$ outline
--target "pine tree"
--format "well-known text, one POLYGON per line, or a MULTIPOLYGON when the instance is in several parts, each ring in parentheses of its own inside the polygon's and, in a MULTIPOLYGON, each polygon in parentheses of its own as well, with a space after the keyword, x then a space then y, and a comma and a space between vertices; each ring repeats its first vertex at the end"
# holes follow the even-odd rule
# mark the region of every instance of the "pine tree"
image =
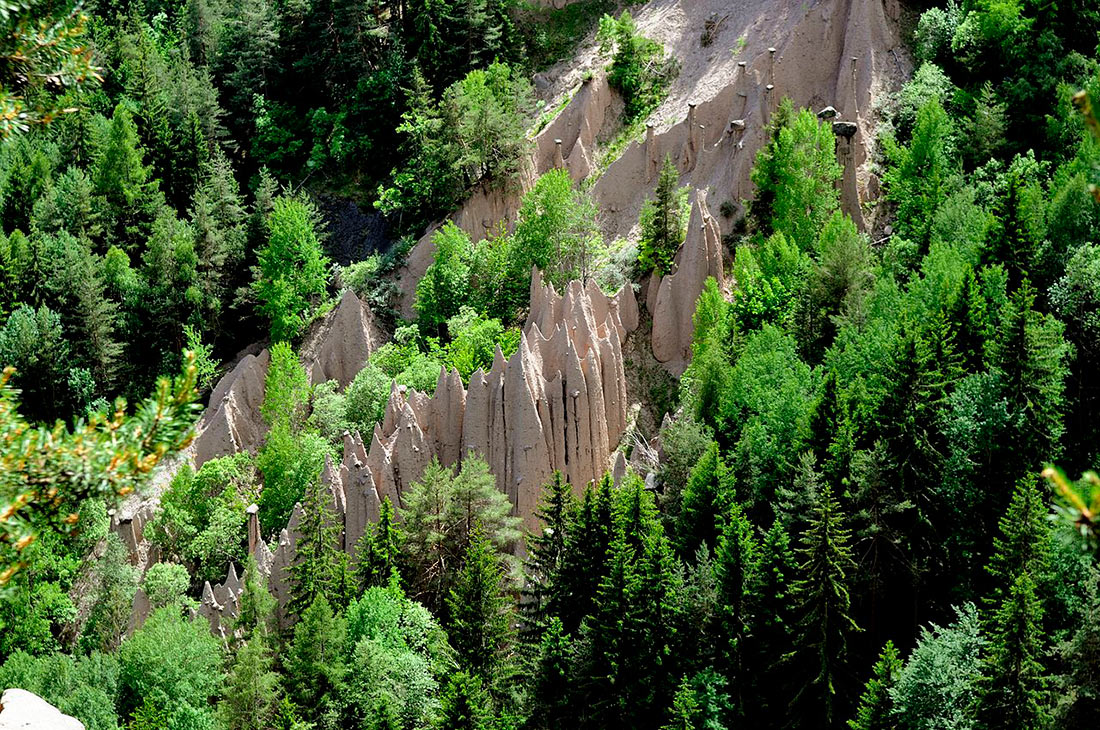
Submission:
POLYGON ((993 539, 993 550, 986 568, 993 582, 992 593, 986 597, 986 606, 993 611, 1004 601, 1017 577, 1025 573, 1031 576, 1033 581, 1037 581, 1047 566, 1048 558, 1050 527, 1047 517, 1049 513, 1049 502, 1038 477, 1025 477, 1018 482, 1014 490, 1010 504, 999 520, 1000 534, 993 539))
POLYGON ((323 594, 318 594, 309 607, 303 612, 294 628, 292 640, 283 661, 286 672, 286 685, 291 698, 310 720, 317 720, 326 706, 342 687, 345 672, 346 628, 343 619, 335 615, 329 603, 323 594))
POLYGON ((1049 680, 1042 662, 1044 652, 1042 626, 1043 609, 1035 593, 1035 583, 1027 572, 1021 572, 1016 578, 989 625, 990 635, 982 665, 982 675, 979 686, 978 721, 982 730, 1042 730, 1049 727, 1048 692, 1049 680))
POLYGON ((553 616, 548 622, 540 643, 532 684, 532 716, 538 719, 538 726, 547 730, 566 730, 575 726, 576 709, 574 705, 573 670, 574 651, 572 639, 565 633, 561 620, 553 616))
MULTIPOLYGON (((745 674, 747 665, 744 645, 749 631, 751 602, 754 594, 760 565, 759 548, 753 534, 753 527, 738 506, 734 504, 727 508, 726 526, 719 541, 715 556, 714 568, 717 585, 720 627, 719 658, 732 685, 742 691, 748 688, 748 678, 745 674)), ((734 701, 738 709, 752 702, 751 697, 745 696, 734 701)))
POLYGON ((273 635, 275 627, 274 618, 276 600, 269 591, 265 577, 260 573, 255 558, 250 554, 246 561, 244 573, 241 582, 242 587, 238 600, 238 615, 234 624, 234 630, 240 632, 242 640, 248 641, 255 635, 273 635))
POLYGON ((392 576, 399 574, 402 563, 402 555, 403 533, 396 523, 393 506, 388 496, 382 499, 378 522, 368 526, 356 547, 355 557, 356 561, 355 572, 360 588, 364 590, 371 587, 383 587, 389 585, 392 576))
POLYGON ((570 519, 576 507, 576 501, 571 486, 563 477, 560 471, 556 471, 551 479, 543 488, 544 495, 535 516, 542 524, 542 532, 527 536, 528 557, 524 566, 526 581, 521 604, 524 620, 523 631, 528 644, 538 643, 551 616, 556 616, 566 599, 560 593, 560 583, 570 519))
POLYGON ((226 682, 219 709, 222 720, 230 730, 266 730, 271 727, 278 708, 278 696, 279 676, 272 668, 273 660, 270 654, 266 633, 255 633, 237 652, 226 682))
POLYGON ((300 614, 320 596, 335 595, 338 573, 337 552, 341 550, 339 544, 340 530, 331 507, 332 494, 320 479, 314 479, 307 487, 298 528, 300 536, 296 544, 295 560, 290 570, 292 585, 291 596, 287 609, 290 615, 300 614))
POLYGON ((721 456, 717 442, 712 442, 692 471, 686 487, 683 491, 681 507, 676 524, 676 541, 678 551, 681 557, 693 556, 701 544, 714 551, 725 526, 725 520, 735 500, 735 477, 721 456))
POLYGON ((791 701, 795 718, 817 718, 823 728, 838 727, 839 715, 844 711, 849 687, 846 673, 848 637, 860 630, 850 616, 849 575, 855 566, 849 544, 850 537, 840 505, 833 496, 829 484, 824 484, 809 526, 803 534, 799 554, 802 559, 799 569, 800 577, 793 587, 792 596, 797 611, 799 632, 795 651, 789 656, 797 661, 796 668, 809 674, 791 701))
POLYGON ((679 187, 679 173, 670 156, 666 155, 659 177, 654 199, 645 201, 641 215, 641 238, 639 242, 639 263, 645 273, 652 271, 662 275, 670 272, 676 252, 684 239, 686 228, 683 212, 687 189, 679 187))
POLYGON ((459 662, 464 671, 479 679, 490 692, 499 692, 508 677, 513 615, 512 602, 504 591, 504 575, 500 561, 494 548, 480 527, 475 526, 463 563, 448 597, 448 632, 459 662))
POLYGON ((890 691, 896 682, 898 673, 902 666, 898 653, 892 642, 888 641, 874 666, 872 676, 868 681, 861 698, 855 719, 849 720, 848 724, 851 730, 891 730, 896 727, 896 720, 892 717, 893 699, 890 691))

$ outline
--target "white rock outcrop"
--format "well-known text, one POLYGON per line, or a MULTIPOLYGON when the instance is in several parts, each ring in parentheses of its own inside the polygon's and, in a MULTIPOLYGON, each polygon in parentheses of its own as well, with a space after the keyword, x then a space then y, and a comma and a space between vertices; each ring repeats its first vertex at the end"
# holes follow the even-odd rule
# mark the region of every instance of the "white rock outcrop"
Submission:
POLYGON ((0 730, 84 730, 84 725, 78 720, 61 712, 36 694, 17 688, 12 688, 4 691, 0 699, 0 730))

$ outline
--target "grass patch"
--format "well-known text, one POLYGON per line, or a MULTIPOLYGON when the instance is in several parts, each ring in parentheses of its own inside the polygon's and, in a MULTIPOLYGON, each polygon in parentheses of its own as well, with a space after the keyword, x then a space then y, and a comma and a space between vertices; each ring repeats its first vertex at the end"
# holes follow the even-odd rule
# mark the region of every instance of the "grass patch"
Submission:
POLYGON ((542 70, 558 62, 572 57, 579 43, 595 29, 601 16, 615 8, 616 4, 608 0, 580 0, 560 9, 530 7, 525 11, 521 25, 525 38, 531 67, 535 70, 542 70))

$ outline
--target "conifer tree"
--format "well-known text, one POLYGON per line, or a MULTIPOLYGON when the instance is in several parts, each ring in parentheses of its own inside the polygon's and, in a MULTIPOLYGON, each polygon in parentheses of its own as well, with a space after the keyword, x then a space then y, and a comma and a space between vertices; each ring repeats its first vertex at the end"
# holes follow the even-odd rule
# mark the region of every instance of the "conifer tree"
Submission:
POLYGON ((1013 424, 1008 435, 1006 464, 1002 467, 1006 478, 1014 481, 1026 472, 1036 470, 1045 462, 1057 459, 1060 453, 1060 443, 1064 428, 1061 416, 1064 405, 1064 383, 1068 373, 1067 362, 1070 349, 1063 337, 1064 326, 1049 314, 1040 313, 1034 309, 1036 293, 1028 281, 1024 280, 1001 309, 997 336, 990 348, 989 363, 1003 374, 1004 393, 1009 403, 1013 424))
POLYGON ((676 524, 676 541, 679 554, 683 557, 694 555, 701 544, 714 551, 725 526, 725 521, 735 500, 735 477, 721 456, 717 442, 712 442, 692 471, 682 495, 681 509, 676 524))
POLYGON ((1036 595, 1035 582, 1027 572, 1021 572, 1015 579, 996 611, 994 620, 989 623, 990 636, 982 664, 982 675, 979 686, 978 721, 982 730, 1042 730, 1048 727, 1050 719, 1048 705, 1049 679, 1042 661, 1044 651, 1042 629, 1043 609, 1036 595))
POLYGON ((573 634, 580 627, 582 619, 592 611, 601 582, 608 569, 608 553, 612 538, 613 504, 611 479, 604 478, 596 485, 591 484, 586 487, 582 503, 571 520, 566 537, 562 560, 561 583, 557 591, 562 598, 562 604, 555 609, 562 622, 566 633, 573 634))
POLYGON ((334 595, 339 576, 337 554, 341 550, 339 545, 340 531, 331 507, 332 494, 320 479, 314 479, 307 487, 302 507, 302 515, 298 528, 300 536, 296 544, 295 561, 291 567, 292 593, 287 609, 291 615, 299 615, 316 601, 319 596, 334 595))
MULTIPOLYGON (((720 630, 720 644, 717 650, 732 685, 739 690, 747 689, 745 646, 750 624, 750 610, 759 568, 759 548, 753 534, 753 527, 737 505, 732 503, 727 509, 726 523, 715 554, 714 570, 717 584, 720 630)), ((753 701, 750 696, 736 699, 735 704, 738 708, 753 701)))
POLYGON ((868 681, 861 698, 856 717, 847 723, 852 730, 891 730, 896 727, 896 721, 892 716, 893 698, 890 690, 894 685, 902 665, 897 651, 892 642, 888 640, 872 670, 872 676, 868 681))
POLYGON ((565 633, 561 620, 555 616, 549 619, 541 639, 532 684, 532 716, 538 719, 538 726, 547 730, 565 730, 574 726, 575 710, 574 702, 573 671, 574 652, 572 639, 565 633))
POLYGON ((759 726, 767 722, 783 725, 779 720, 787 715, 790 698, 791 674, 786 663, 775 659, 789 654, 792 650, 796 619, 791 598, 798 569, 797 558, 790 544, 790 538, 784 523, 777 519, 764 535, 759 551, 759 560, 750 629, 744 653, 747 665, 755 668, 750 680, 754 699, 745 706, 746 722, 751 726, 759 726))
POLYGON ((238 600, 238 615, 234 624, 234 629, 241 632, 243 641, 247 641, 257 634, 272 635, 275 629, 274 618, 276 600, 268 590, 266 578, 260 572, 255 558, 250 554, 246 560, 244 573, 241 580, 241 590, 238 600))
POLYGON ((641 237, 639 243, 639 264, 644 273, 655 272, 662 275, 671 271, 674 256, 684 239, 687 223, 684 219, 684 211, 687 189, 679 187, 679 173, 670 156, 666 154, 658 180, 654 199, 645 201, 641 214, 641 237))
POLYGON ((993 550, 986 568, 993 581, 992 593, 986 598, 986 606, 994 611, 1003 602, 1019 575, 1026 573, 1032 577, 1033 582, 1038 581, 1048 563, 1050 525, 1047 519, 1049 512, 1049 502, 1037 477, 1026 477, 1017 482, 1010 504, 999 520, 1000 534, 993 539, 993 550))
POLYGON ((558 615, 566 598, 560 594, 561 575, 570 520, 576 507, 576 501, 570 484, 566 482, 560 471, 556 471, 544 488, 543 498, 534 516, 542 522, 542 532, 527 536, 528 557, 523 568, 526 580, 521 607, 524 617, 524 633, 528 643, 540 642, 549 617, 558 615))
POLYGON ((318 594, 311 604, 304 610, 294 628, 292 640, 283 661, 286 672, 286 685, 291 698, 310 720, 317 720, 327 706, 334 701, 334 696, 343 685, 345 671, 346 627, 343 618, 335 615, 328 601, 323 594, 318 594))
POLYGON ((273 662, 268 645, 269 639, 265 633, 255 633, 237 652, 228 676, 219 707, 221 718, 229 730, 268 730, 277 713, 279 676, 272 668, 273 662))
POLYGON ((452 673, 443 692, 441 717, 436 727, 440 730, 491 730, 493 717, 491 700, 479 678, 462 671, 452 673))
POLYGON ((826 483, 822 489, 809 526, 803 534, 799 554, 802 561, 799 567, 799 578, 793 587, 792 596, 797 612, 798 631, 795 650, 790 657, 796 661, 795 668, 807 676, 792 699, 792 711, 796 718, 817 718, 823 728, 838 727, 840 713, 844 712, 848 685, 846 669, 849 636, 860 630, 850 616, 849 576, 855 565, 849 544, 850 536, 841 507, 826 483))
POLYGON ((697 730, 695 719, 698 712, 698 703, 695 696, 695 691, 690 682, 688 677, 684 676, 681 680, 674 699, 673 705, 668 714, 668 722, 661 726, 661 730, 697 730))
POLYGON ((403 533, 396 523, 393 506, 387 495, 381 502, 378 522, 368 526, 357 545, 355 556, 356 561, 355 572, 359 585, 362 590, 372 587, 383 587, 389 585, 392 576, 401 572, 403 533))
POLYGON ((108 243, 114 243, 131 252, 135 250, 138 243, 137 236, 131 236, 128 229, 138 223, 141 209, 150 202, 148 197, 154 184, 150 179, 150 170, 144 164, 144 151, 140 145, 137 129, 131 113, 125 104, 120 103, 114 110, 105 146, 99 157, 93 176, 94 191, 102 200, 105 208, 100 217, 107 227, 108 243))
POLYGON ((449 635, 460 665, 463 669, 481 680, 486 689, 493 693, 500 692, 509 672, 513 614, 511 600, 504 591, 504 574, 497 553, 479 525, 473 531, 463 562, 447 600, 449 635))

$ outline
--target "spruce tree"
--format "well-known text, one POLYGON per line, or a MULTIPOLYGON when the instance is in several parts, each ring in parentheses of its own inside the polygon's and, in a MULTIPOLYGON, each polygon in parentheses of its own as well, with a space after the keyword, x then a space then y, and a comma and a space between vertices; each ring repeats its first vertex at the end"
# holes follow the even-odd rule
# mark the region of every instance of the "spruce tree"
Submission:
POLYGON ((1047 566, 1048 558, 1050 527, 1047 517, 1049 513, 1049 502, 1038 477, 1025 477, 1016 484, 1010 504, 999 520, 1000 534, 993 539, 993 551, 985 568, 993 582, 992 591, 986 598, 986 606, 993 611, 1005 599, 1017 577, 1026 572, 1037 582, 1047 566))
POLYGON ((555 471, 553 477, 544 487, 544 495, 535 516, 542 524, 541 532, 527 536, 528 557, 523 568, 526 580, 521 607, 524 617, 524 634, 528 643, 540 642, 545 627, 551 616, 557 615, 565 601, 560 592, 561 575, 570 520, 576 505, 571 485, 564 479, 560 471, 555 471))
POLYGON ((750 681, 754 700, 745 705, 746 721, 749 726, 761 726, 766 722, 783 725, 779 720, 787 715, 790 697, 791 673, 786 663, 775 659, 790 654, 795 634, 795 617, 791 597, 798 569, 797 558, 790 544, 790 538, 783 522, 776 520, 764 535, 759 552, 760 557, 749 634, 744 653, 746 664, 754 669, 750 681))
POLYGON ((439 730, 491 730, 493 718, 491 700, 480 679, 465 672, 459 671, 451 675, 442 695, 440 719, 435 727, 439 730))
POLYGON ((295 560, 290 570, 292 588, 287 610, 292 615, 300 615, 305 609, 314 604, 318 596, 334 595, 339 576, 337 554, 340 550, 340 528, 330 505, 333 497, 327 486, 318 478, 309 483, 302 506, 302 514, 298 527, 300 535, 295 547, 295 560))
POLYGON ((508 677, 512 636, 512 623, 514 615, 511 599, 504 591, 505 578, 498 555, 480 526, 475 526, 463 563, 447 599, 448 617, 448 632, 461 668, 479 679, 490 692, 497 694, 508 677))
POLYGON ((565 633, 560 618, 551 617, 541 638, 532 684, 532 717, 537 718, 537 726, 546 730, 566 730, 573 727, 576 710, 574 703, 573 671, 574 651, 571 638, 565 633))
POLYGON ((286 676, 286 685, 291 698, 309 720, 316 721, 330 704, 343 685, 345 671, 346 627, 343 618, 335 615, 328 601, 323 594, 319 594, 301 615, 293 630, 293 638, 283 660, 286 676))
POLYGON ((355 575, 362 590, 372 587, 384 587, 389 585, 392 576, 401 572, 403 533, 396 523, 393 506, 387 495, 382 501, 377 523, 369 525, 356 546, 355 561, 355 575))
POLYGON ((1028 572, 1021 572, 1012 584, 996 611, 994 620, 989 623, 989 641, 982 664, 982 676, 979 684, 978 721, 982 730, 1043 730, 1049 727, 1049 679, 1042 661, 1044 651, 1042 625, 1043 610, 1035 591, 1035 583, 1028 572))
POLYGON ((271 727, 278 709, 278 699, 279 676, 272 668, 273 662, 268 645, 267 634, 255 633, 236 653, 234 662, 227 678, 219 709, 222 720, 230 730, 266 730, 271 727))
POLYGON ((241 582, 241 590, 238 600, 238 614, 234 624, 234 630, 240 632, 244 641, 249 641, 255 634, 272 635, 275 629, 274 618, 276 600, 268 590, 266 578, 260 572, 255 558, 249 555, 246 561, 244 573, 241 582))
POLYGON ((688 677, 684 676, 681 680, 674 699, 672 708, 668 711, 668 721, 661 726, 661 730, 698 730, 695 721, 699 709, 694 690, 688 677))
POLYGON ((809 525, 801 538, 799 577, 793 588, 792 597, 797 613, 798 631, 795 650, 789 657, 795 661, 794 668, 805 675, 805 679, 792 699, 791 707, 797 721, 815 721, 825 728, 838 727, 840 714, 844 712, 849 688, 847 671, 848 637, 860 630, 850 616, 849 577, 855 566, 850 546, 850 532, 847 528, 842 510, 829 485, 824 484, 809 525))
POLYGON ((686 228, 683 212, 687 189, 680 190, 679 173, 670 156, 666 154, 658 180, 654 199, 645 201, 641 215, 641 238, 639 244, 639 263, 644 273, 655 272, 662 275, 670 272, 676 252, 684 239, 686 228))
POLYGON ((596 485, 587 485, 580 507, 570 521, 564 545, 560 585, 558 591, 563 600, 556 610, 563 623, 566 633, 574 634, 580 626, 582 619, 592 611, 601 582, 608 570, 608 553, 613 532, 613 500, 611 480, 605 477, 596 485))
POLYGON ((897 676, 902 666, 898 653, 892 642, 888 640, 875 664, 870 678, 861 697, 856 716, 847 723, 852 730, 891 730, 896 727, 896 721, 893 715, 893 698, 891 690, 897 680, 897 676))
POLYGON ((1036 292, 1025 279, 1001 309, 997 336, 990 347, 989 364, 1002 373, 1004 394, 1008 401, 1013 424, 1007 436, 1005 465, 1001 467, 1003 478, 1014 481, 1027 472, 1037 470, 1042 464, 1056 459, 1060 453, 1060 443, 1063 432, 1064 386, 1068 371, 1067 365, 1070 349, 1063 336, 1064 326, 1052 316, 1035 311, 1036 292))
POLYGON ((700 545, 705 545, 709 550, 714 550, 724 529, 725 519, 735 499, 735 478, 732 470, 727 467, 716 442, 712 442, 692 471, 682 495, 681 507, 676 524, 676 544, 680 556, 685 558, 694 554, 700 545))
MULTIPOLYGON (((726 526, 719 541, 714 562, 717 590, 718 619, 720 624, 718 653, 720 662, 733 687, 742 692, 749 688, 745 652, 750 623, 751 601, 756 592, 757 576, 760 564, 759 547, 753 535, 753 526, 735 503, 727 509, 726 526)), ((735 698, 735 706, 739 708, 753 702, 750 696, 735 698)))

